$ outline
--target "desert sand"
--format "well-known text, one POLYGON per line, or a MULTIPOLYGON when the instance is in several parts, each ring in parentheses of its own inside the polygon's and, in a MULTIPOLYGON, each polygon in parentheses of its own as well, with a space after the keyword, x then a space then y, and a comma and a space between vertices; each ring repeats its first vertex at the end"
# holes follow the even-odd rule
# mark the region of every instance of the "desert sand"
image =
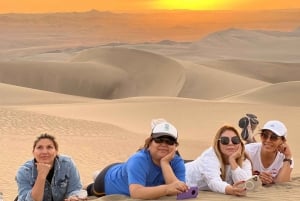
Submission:
MULTIPOLYGON (((111 13, 99 13, 95 11, 82 14, 29 15, 21 16, 14 14, 0 15, 1 30, 0 35, 0 142, 1 146, 0 189, 6 201, 12 201, 18 192, 14 177, 19 166, 32 157, 32 147, 35 137, 42 133, 55 135, 59 143, 59 153, 72 156, 80 172, 84 186, 92 181, 92 173, 111 163, 124 161, 144 143, 144 139, 150 135, 150 121, 155 118, 164 118, 175 125, 179 132, 179 150, 184 159, 194 159, 212 144, 213 137, 218 128, 224 124, 230 124, 238 127, 238 120, 247 113, 257 114, 260 123, 256 133, 267 120, 277 119, 284 122, 288 129, 288 142, 292 149, 295 164, 291 182, 264 187, 255 192, 249 192, 244 200, 298 200, 300 196, 300 169, 298 165, 300 153, 298 148, 300 124, 300 30, 300 21, 299 12, 292 10, 279 12, 285 14, 288 23, 275 14, 259 23, 261 13, 257 13, 251 23, 242 21, 231 23, 225 20, 212 30, 200 31, 199 26, 193 28, 192 23, 183 28, 184 20, 178 25, 171 24, 169 28, 165 27, 161 35, 152 30, 145 36, 145 30, 149 24, 143 24, 141 19, 123 27, 123 32, 119 31, 123 17, 115 19, 111 13), (121 22, 102 32, 102 27, 108 28, 109 22, 102 26, 87 26, 93 18, 98 15, 121 22), (78 26, 79 22, 86 22, 85 26, 78 26), (64 26, 66 18, 69 24, 64 26), (119 34, 120 40, 115 40, 119 34)), ((217 193, 200 191, 197 200, 236 200, 241 198, 217 193)), ((127 197, 114 195, 101 198, 97 200, 132 200, 127 197)), ((174 196, 161 198, 161 200, 176 200, 174 196)), ((127 16, 129 21, 136 18, 127 16)), ((210 22, 202 21, 198 24, 210 22)), ((151 18, 145 15, 144 19, 151 18)))

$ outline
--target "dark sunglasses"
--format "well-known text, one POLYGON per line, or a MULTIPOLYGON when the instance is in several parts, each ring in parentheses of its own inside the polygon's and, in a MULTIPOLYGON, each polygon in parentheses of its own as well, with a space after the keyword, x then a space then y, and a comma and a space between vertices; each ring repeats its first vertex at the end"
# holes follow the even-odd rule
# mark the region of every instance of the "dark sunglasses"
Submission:
POLYGON ((262 132, 261 134, 261 138, 265 140, 270 139, 270 141, 276 141, 281 137, 273 133, 271 134, 265 133, 267 132, 262 132))
POLYGON ((176 144, 176 141, 172 139, 168 138, 153 138, 153 140, 154 142, 159 144, 164 143, 168 145, 172 145, 176 144))
POLYGON ((230 143, 230 139, 232 143, 232 144, 237 145, 235 144, 240 144, 241 142, 240 138, 237 136, 232 137, 231 139, 229 137, 221 136, 219 140, 222 145, 228 145, 230 143))

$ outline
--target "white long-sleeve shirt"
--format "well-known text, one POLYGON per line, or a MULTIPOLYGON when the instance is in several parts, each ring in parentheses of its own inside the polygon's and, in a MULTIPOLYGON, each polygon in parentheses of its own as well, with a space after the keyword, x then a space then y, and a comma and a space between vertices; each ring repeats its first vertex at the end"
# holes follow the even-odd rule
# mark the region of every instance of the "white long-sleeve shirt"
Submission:
POLYGON ((221 172, 220 168, 221 168, 220 162, 215 153, 214 149, 211 147, 204 151, 195 161, 189 162, 185 164, 186 170, 186 181, 189 186, 198 186, 200 190, 210 190, 215 192, 224 193, 225 195, 225 189, 227 185, 231 185, 239 181, 246 180, 252 176, 252 169, 251 162, 247 159, 243 162, 242 167, 239 167, 234 170, 231 169, 230 165, 225 165, 226 171, 226 179, 224 182, 221 177, 221 172))

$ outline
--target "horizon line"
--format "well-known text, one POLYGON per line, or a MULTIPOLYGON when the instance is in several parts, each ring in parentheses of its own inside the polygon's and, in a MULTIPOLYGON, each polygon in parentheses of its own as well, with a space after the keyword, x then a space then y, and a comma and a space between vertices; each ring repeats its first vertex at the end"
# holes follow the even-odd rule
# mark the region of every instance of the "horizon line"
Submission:
POLYGON ((256 12, 269 11, 296 10, 300 10, 300 6, 299 8, 290 8, 270 9, 238 9, 240 10, 234 9, 207 9, 203 10, 199 9, 200 10, 190 9, 147 9, 142 11, 138 11, 124 10, 125 11, 119 10, 103 10, 93 9, 82 11, 60 11, 40 12, 3 12, 3 14, 0 10, 0 15, 11 14, 48 14, 69 13, 82 13, 95 12, 104 13, 125 14, 145 14, 163 12, 217 12, 256 12))

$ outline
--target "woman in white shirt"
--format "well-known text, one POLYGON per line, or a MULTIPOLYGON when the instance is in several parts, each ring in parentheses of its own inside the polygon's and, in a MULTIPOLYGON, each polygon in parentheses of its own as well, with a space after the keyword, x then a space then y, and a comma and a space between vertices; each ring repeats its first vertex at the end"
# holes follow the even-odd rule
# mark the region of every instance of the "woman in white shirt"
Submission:
POLYGON ((188 186, 198 186, 200 190, 210 190, 216 192, 233 195, 241 196, 246 195, 246 188, 241 188, 238 186, 252 176, 252 168, 250 160, 248 156, 245 152, 245 147, 238 132, 233 126, 225 125, 218 130, 214 138, 213 146, 204 151, 196 160, 186 163, 186 178, 188 186))
POLYGON ((292 153, 290 147, 288 146, 286 137, 287 135, 287 129, 283 123, 277 120, 271 120, 266 123, 262 129, 260 134, 261 142, 255 143, 251 143, 246 145, 246 150, 250 157, 252 161, 254 174, 258 174, 263 184, 268 184, 284 182, 290 181, 291 173, 293 168, 293 164, 292 153))

